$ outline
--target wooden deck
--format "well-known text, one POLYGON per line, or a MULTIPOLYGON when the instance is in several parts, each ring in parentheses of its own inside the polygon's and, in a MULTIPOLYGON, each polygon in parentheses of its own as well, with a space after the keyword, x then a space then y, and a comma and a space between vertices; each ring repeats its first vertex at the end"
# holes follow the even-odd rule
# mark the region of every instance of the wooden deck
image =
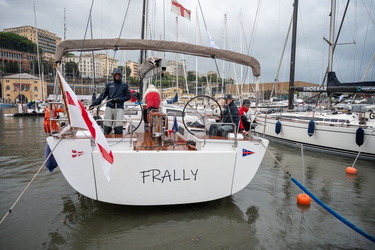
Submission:
MULTIPOLYGON (((151 132, 148 131, 144 132, 135 132, 136 137, 134 139, 134 150, 140 151, 142 150, 167 151, 179 150, 177 151, 197 150, 194 146, 187 144, 183 139, 176 135, 176 144, 177 145, 173 146, 173 141, 174 135, 166 136, 162 144, 160 137, 154 138, 151 136, 151 132)), ((104 136, 107 138, 130 138, 129 134, 125 135, 117 134, 109 134, 104 136)))

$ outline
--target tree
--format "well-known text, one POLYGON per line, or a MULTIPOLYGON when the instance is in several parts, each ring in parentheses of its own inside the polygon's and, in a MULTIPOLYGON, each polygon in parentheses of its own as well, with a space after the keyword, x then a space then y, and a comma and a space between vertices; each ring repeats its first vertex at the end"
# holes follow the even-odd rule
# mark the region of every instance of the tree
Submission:
POLYGON ((77 63, 73 61, 70 61, 65 64, 65 71, 67 76, 70 77, 78 77, 80 73, 78 67, 77 63))
POLYGON ((218 77, 217 76, 216 71, 215 73, 211 73, 207 75, 210 82, 217 82, 218 77))
POLYGON ((19 51, 30 53, 37 53, 37 45, 31 41, 17 34, 9 32, 0 32, 0 47, 5 49, 9 49, 19 51))
POLYGON ((132 71, 130 67, 126 66, 126 76, 130 76, 131 75, 132 71))
MULTIPOLYGON (((53 72, 53 63, 49 61, 47 61, 41 60, 41 66, 40 70, 41 70, 40 74, 44 73, 42 74, 46 75, 54 73, 53 72)), ((39 75, 39 62, 37 61, 33 61, 34 66, 33 69, 33 73, 39 75)))
POLYGON ((6 63, 4 68, 4 72, 7 73, 19 73, 19 64, 16 62, 13 61, 6 63))
POLYGON ((188 71, 187 74, 187 80, 190 81, 195 81, 196 75, 195 71, 188 71))

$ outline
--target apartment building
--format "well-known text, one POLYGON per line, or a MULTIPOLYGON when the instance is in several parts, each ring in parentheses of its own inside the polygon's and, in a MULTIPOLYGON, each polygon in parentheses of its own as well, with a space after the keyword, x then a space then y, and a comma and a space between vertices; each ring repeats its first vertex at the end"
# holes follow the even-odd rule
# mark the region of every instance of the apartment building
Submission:
POLYGON ((19 27, 9 28, 2 30, 5 32, 11 32, 17 34, 26 38, 30 40, 35 43, 38 43, 38 46, 42 49, 43 53, 43 58, 48 59, 53 59, 56 49, 57 45, 60 43, 62 39, 56 35, 56 34, 43 29, 36 29, 35 27, 29 26, 21 26, 19 27), (36 31, 38 31, 38 35, 37 37, 36 31))
POLYGON ((166 71, 166 72, 170 74, 171 75, 176 76, 176 74, 179 75, 183 75, 187 73, 186 68, 186 64, 185 60, 180 61, 178 62, 170 60, 168 62, 167 60, 166 71))
POLYGON ((94 59, 92 53, 86 53, 79 56, 75 56, 65 57, 65 62, 69 62, 72 61, 76 63, 81 74, 83 78, 97 78, 104 78, 107 76, 111 76, 114 68, 118 67, 118 60, 101 53, 99 54, 94 54, 94 59))
POLYGON ((131 70, 130 78, 131 77, 138 78, 139 76, 139 63, 137 62, 128 61, 125 66, 130 68, 131 70))

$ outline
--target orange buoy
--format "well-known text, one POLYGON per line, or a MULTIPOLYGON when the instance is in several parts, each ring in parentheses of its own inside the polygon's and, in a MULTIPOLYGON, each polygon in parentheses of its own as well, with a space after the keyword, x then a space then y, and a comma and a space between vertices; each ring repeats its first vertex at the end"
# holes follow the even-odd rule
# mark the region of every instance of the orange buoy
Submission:
POLYGON ((346 169, 346 173, 350 174, 354 174, 353 175, 357 173, 357 170, 353 167, 347 167, 346 169))
POLYGON ((309 195, 302 193, 303 194, 299 194, 297 197, 297 203, 301 204, 302 205, 310 205, 311 199, 309 196, 309 195))

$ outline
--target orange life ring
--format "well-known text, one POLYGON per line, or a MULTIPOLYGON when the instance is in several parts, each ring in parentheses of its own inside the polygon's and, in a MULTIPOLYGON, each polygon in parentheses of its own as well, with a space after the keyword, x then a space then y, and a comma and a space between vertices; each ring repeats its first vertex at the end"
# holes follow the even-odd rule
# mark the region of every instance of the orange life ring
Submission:
MULTIPOLYGON (((50 107, 47 107, 45 110, 44 123, 44 131, 47 133, 51 133, 51 127, 53 132, 59 130, 59 126, 57 122, 58 121, 52 120, 51 122, 50 117, 51 119, 50 113, 51 115, 50 107)), ((57 118, 59 112, 63 112, 65 110, 61 108, 57 110, 55 106, 53 109, 52 107, 52 118, 57 118)))

